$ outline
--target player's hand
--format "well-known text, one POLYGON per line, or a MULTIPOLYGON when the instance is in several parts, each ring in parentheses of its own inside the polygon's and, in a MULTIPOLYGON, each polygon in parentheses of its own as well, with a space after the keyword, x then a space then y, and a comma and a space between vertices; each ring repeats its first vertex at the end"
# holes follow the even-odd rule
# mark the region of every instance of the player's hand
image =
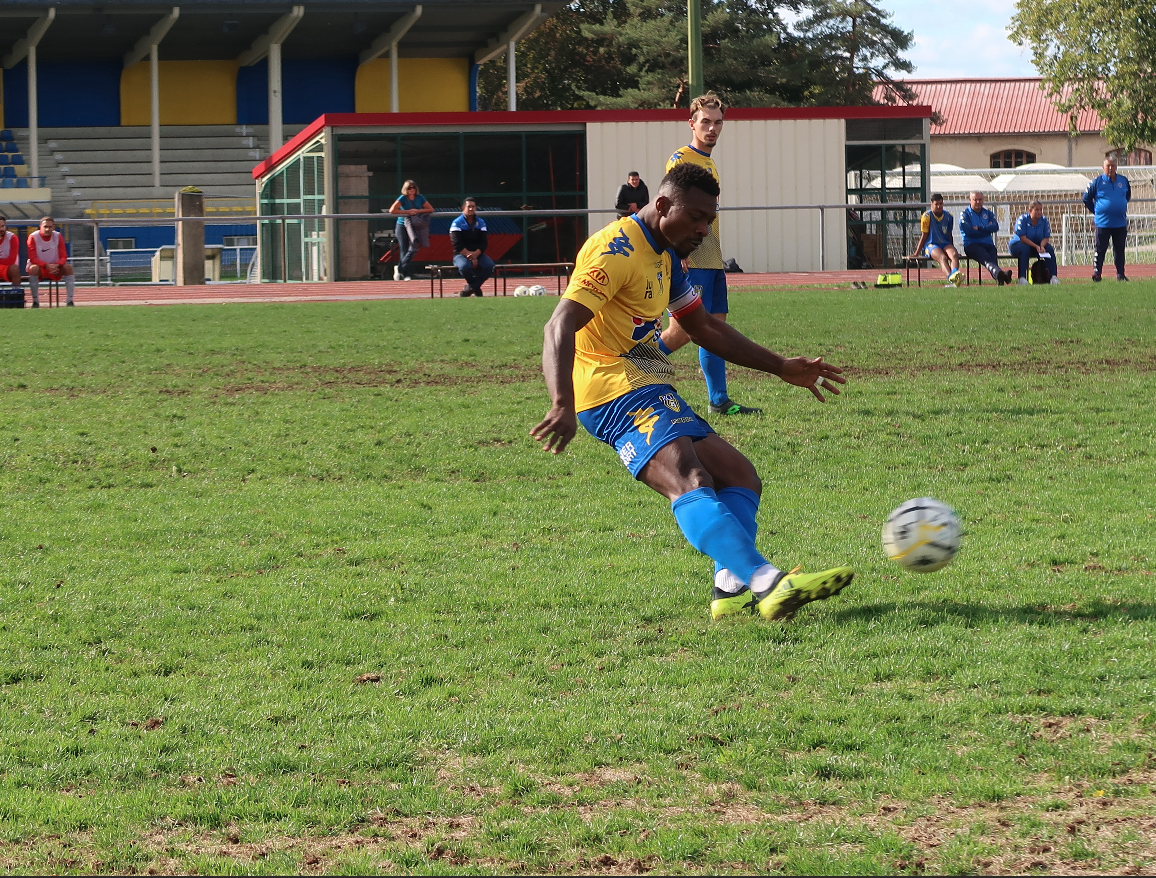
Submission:
POLYGON ((841 391, 834 385, 847 383, 842 374, 842 369, 824 362, 822 357, 811 359, 803 356, 785 359, 780 377, 788 383, 807 388, 821 403, 826 400, 821 390, 837 396, 841 391))
POLYGON ((574 437, 577 431, 577 417, 573 409, 554 405, 544 419, 530 431, 530 435, 542 444, 542 449, 555 454, 561 453, 574 437))

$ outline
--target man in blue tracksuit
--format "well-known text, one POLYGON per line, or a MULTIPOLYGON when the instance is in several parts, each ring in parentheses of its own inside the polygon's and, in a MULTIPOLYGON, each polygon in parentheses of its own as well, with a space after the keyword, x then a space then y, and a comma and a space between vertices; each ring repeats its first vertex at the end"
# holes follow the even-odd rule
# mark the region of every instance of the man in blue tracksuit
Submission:
POLYGON ((987 268, 992 277, 1001 286, 1011 282, 1011 271, 1001 271, 998 264, 997 249, 993 240, 994 233, 999 230, 999 224, 995 215, 992 211, 983 207, 984 197, 981 192, 975 191, 970 193, 969 206, 961 212, 958 224, 961 232, 965 255, 987 268))
POLYGON ((1092 281, 1099 282, 1109 240, 1112 244, 1118 281, 1127 281, 1125 274, 1125 242, 1127 231, 1127 206, 1131 196, 1130 184, 1127 178, 1117 173, 1117 163, 1115 158, 1107 157, 1103 164, 1104 173, 1090 182, 1083 196, 1083 202, 1089 211, 1093 213, 1096 230, 1095 243, 1096 257, 1092 281))
POLYGON ((1051 284, 1059 284, 1054 247, 1051 243, 1051 232, 1049 220, 1044 216, 1042 203, 1037 199, 1029 201, 1028 212, 1021 215, 1016 222, 1009 248, 1010 254, 1018 259, 1018 284, 1028 284, 1028 266, 1032 257, 1037 256, 1047 267, 1051 284))

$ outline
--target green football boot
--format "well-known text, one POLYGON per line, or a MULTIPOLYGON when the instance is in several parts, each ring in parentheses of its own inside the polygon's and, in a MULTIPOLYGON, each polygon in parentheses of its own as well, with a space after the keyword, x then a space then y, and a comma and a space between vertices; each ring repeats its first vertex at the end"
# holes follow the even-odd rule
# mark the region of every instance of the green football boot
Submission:
POLYGON ((799 573, 785 574, 767 593, 753 595, 755 608, 764 619, 785 621, 791 618, 797 610, 807 603, 828 598, 841 592, 853 579, 854 573, 851 567, 839 567, 811 574, 799 573))
POLYGON ((727 616, 738 615, 750 616, 753 611, 755 604, 753 594, 748 588, 738 593, 727 592, 712 586, 712 600, 710 606, 712 620, 718 620, 727 616))
POLYGON ((747 407, 734 402, 733 400, 728 399, 719 405, 711 403, 707 406, 711 414, 730 415, 750 414, 761 413, 762 409, 754 407, 747 407))

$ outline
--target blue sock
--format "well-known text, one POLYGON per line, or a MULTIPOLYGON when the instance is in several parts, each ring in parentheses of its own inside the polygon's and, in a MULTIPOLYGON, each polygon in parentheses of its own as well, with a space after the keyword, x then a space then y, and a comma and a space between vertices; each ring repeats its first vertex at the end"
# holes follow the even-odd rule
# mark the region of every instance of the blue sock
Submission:
POLYGON ((726 373, 726 361, 719 357, 700 347, 699 352, 700 366, 705 378, 710 403, 714 405, 720 405, 728 400, 726 373))
MULTIPOLYGON (((757 521, 756 517, 760 502, 760 496, 755 492, 745 488, 737 487, 729 487, 717 491, 717 498, 738 520, 753 542, 757 536, 757 521)), ((716 561, 715 574, 722 568, 716 561)))
POLYGON ((768 562, 756 550, 753 538, 740 521, 720 501, 712 488, 700 488, 682 495, 672 502, 672 511, 684 535, 693 547, 733 573, 744 583, 749 583, 753 573, 768 562))
POLYGON ((663 354, 668 356, 673 352, 663 341, 660 335, 657 343, 658 347, 663 354))

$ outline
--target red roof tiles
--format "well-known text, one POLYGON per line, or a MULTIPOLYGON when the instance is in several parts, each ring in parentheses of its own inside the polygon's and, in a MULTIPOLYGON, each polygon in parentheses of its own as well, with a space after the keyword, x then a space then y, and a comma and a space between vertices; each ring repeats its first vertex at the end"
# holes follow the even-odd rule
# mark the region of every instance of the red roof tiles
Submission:
MULTIPOLYGON (((963 79, 931 80, 911 79, 903 81, 915 92, 915 104, 929 105, 944 119, 943 125, 932 124, 931 135, 958 135, 1068 133, 1068 117, 1056 111, 1049 96, 1042 90, 1040 78, 1020 78, 1015 79, 963 79)), ((1077 118, 1077 129, 1082 133, 1100 133, 1104 123, 1095 111, 1082 111, 1077 118)), ((883 88, 876 87, 875 100, 883 100, 883 88)))

